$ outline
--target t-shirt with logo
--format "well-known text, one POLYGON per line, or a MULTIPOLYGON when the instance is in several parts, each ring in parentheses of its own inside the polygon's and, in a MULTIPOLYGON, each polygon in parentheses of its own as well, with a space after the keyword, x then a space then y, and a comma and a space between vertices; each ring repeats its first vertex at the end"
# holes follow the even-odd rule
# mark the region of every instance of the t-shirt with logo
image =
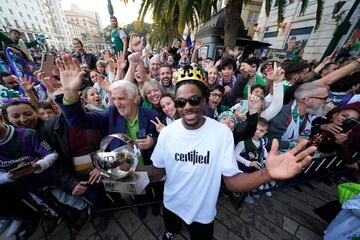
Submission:
POLYGON ((151 158, 155 167, 160 168, 165 168, 166 174, 166 179, 164 193, 164 206, 171 211, 180 217, 188 224, 195 222, 206 224, 214 220, 216 213, 216 204, 220 187, 222 175, 227 176, 233 176, 240 173, 235 159, 233 134, 227 126, 207 117, 206 121, 199 129, 193 130, 189 130, 184 127, 181 119, 176 120, 161 131, 156 145, 151 158))
POLYGON ((38 158, 43 158, 48 155, 54 152, 49 145, 49 144, 42 139, 35 130, 30 129, 18 128, 15 129, 13 126, 8 126, 9 128, 5 137, 5 138, 0 140, 0 171, 8 172, 10 170, 17 167, 20 164, 30 162, 38 158))

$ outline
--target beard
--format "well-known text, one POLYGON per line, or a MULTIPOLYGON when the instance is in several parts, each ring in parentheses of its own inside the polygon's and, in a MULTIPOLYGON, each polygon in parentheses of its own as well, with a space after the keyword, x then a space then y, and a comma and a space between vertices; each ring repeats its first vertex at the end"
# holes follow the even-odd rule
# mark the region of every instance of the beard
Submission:
POLYGON ((323 104, 320 106, 317 105, 313 106, 310 105, 305 108, 305 112, 312 115, 319 116, 325 116, 328 111, 328 109, 327 109, 325 104, 323 104))

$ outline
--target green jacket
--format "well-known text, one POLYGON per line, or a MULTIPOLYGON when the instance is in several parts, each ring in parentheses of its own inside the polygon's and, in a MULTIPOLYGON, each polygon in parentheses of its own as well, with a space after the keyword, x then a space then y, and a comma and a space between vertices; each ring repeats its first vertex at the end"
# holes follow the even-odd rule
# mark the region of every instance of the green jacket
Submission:
MULTIPOLYGON (((6 47, 6 46, 11 44, 13 45, 18 46, 19 42, 16 42, 9 38, 5 33, 1 32, 0 33, 0 41, 4 43, 4 47, 6 47)), ((27 47, 30 48, 34 47, 38 44, 37 40, 33 40, 35 41, 28 42, 24 42, 27 47)))

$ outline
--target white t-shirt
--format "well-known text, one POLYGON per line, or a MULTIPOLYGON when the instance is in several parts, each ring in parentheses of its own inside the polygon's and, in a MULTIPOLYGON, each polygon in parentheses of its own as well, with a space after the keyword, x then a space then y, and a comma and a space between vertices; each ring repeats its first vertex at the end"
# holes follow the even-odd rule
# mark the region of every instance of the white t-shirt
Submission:
POLYGON ((234 144, 233 135, 231 131, 227 126, 207 117, 206 121, 199 129, 193 130, 189 130, 184 127, 181 119, 176 120, 161 131, 156 145, 151 158, 155 167, 160 168, 165 168, 167 179, 165 183, 164 196, 164 206, 171 211, 180 217, 188 224, 195 222, 206 224, 214 220, 216 213, 216 204, 220 187, 222 175, 227 176, 233 176, 240 173, 234 155, 234 144))

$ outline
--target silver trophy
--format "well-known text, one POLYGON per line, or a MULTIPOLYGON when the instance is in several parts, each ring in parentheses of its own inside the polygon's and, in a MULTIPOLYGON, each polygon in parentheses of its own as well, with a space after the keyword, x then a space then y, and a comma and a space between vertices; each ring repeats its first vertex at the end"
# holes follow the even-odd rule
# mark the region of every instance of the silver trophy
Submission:
POLYGON ((98 170, 101 171, 101 175, 109 179, 118 180, 123 178, 133 173, 134 173, 138 163, 138 159, 141 155, 140 149, 134 141, 130 137, 125 134, 111 134, 102 139, 100 146, 100 150, 95 153, 91 153, 91 158, 93 163, 98 170), (105 152, 109 144, 115 137, 126 144, 110 152, 105 152))

